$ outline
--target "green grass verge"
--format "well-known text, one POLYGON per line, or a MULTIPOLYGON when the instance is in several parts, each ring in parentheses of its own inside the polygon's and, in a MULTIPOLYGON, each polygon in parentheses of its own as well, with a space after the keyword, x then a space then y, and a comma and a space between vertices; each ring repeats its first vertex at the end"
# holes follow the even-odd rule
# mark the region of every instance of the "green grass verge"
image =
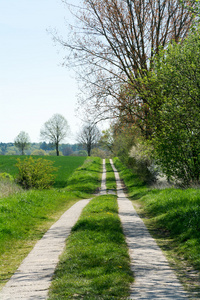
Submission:
POLYGON ((84 209, 79 220, 73 228, 72 233, 68 239, 66 244, 66 248, 57 267, 52 285, 50 289, 49 300, 62 299, 126 299, 129 295, 129 286, 133 279, 129 264, 129 257, 120 221, 118 216, 117 197, 113 195, 106 195, 94 198, 84 209))
POLYGON ((166 253, 166 254, 175 268, 179 273, 180 279, 191 292, 197 293, 197 299, 200 298, 200 230, 200 189, 181 189, 169 188, 161 190, 148 188, 128 169, 118 159, 114 159, 115 165, 120 172, 120 177, 123 179, 128 191, 130 197, 133 201, 134 206, 144 221, 153 236, 156 238, 159 245, 166 253))
POLYGON ((106 158, 105 164, 106 162, 106 186, 108 192, 110 190, 116 192, 116 182, 114 173, 111 165, 108 158, 107 160, 106 158))
POLYGON ((91 194, 98 191, 101 183, 101 175, 100 171, 102 170, 102 159, 97 157, 89 157, 85 162, 82 167, 78 168, 68 180, 67 183, 67 190, 70 191, 78 191, 79 194, 81 190, 83 197, 84 193, 89 194, 91 194))
MULTIPOLYGON (((62 188, 66 186, 67 182, 67 178, 72 175, 72 174, 76 168, 80 167, 83 163, 85 161, 86 157, 82 157, 62 156, 33 156, 35 159, 40 158, 46 159, 50 160, 54 162, 54 166, 58 168, 58 172, 55 172, 56 176, 54 187, 58 188, 62 188)), ((17 160, 18 158, 23 159, 27 158, 27 156, 2 156, 1 154, 0 159, 0 173, 4 173, 5 172, 11 174, 14 178, 17 174, 18 170, 16 166, 17 160)))
MULTIPOLYGON (((90 197, 92 192, 96 191, 100 184, 99 180, 101 167, 101 159, 95 158, 86 160, 82 168, 86 178, 90 178, 91 170, 95 170, 96 176, 92 183, 88 181, 88 187, 82 175, 81 167, 75 172, 77 181, 70 181, 70 178, 68 179, 70 183, 70 188, 45 190, 41 191, 36 190, 32 190, 20 192, 8 197, 0 199, 0 285, 4 284, 14 272, 22 260, 28 253, 30 251, 34 244, 61 215, 65 211, 79 199, 90 197), (83 192, 82 190, 81 182, 84 181, 85 190, 83 192)), ((75 175, 71 175, 73 179, 75 175)))

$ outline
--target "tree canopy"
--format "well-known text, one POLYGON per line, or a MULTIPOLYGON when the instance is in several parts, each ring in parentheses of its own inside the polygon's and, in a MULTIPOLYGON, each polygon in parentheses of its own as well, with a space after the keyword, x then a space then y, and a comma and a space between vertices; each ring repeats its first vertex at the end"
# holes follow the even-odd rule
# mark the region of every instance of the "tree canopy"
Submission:
POLYGON ((21 131, 15 139, 14 142, 15 146, 20 150, 22 155, 26 154, 25 153, 24 151, 29 148, 30 144, 30 138, 28 134, 29 133, 27 133, 23 131, 21 131))
POLYGON ((47 122, 45 122, 40 132, 41 139, 47 141, 48 141, 54 145, 55 145, 56 149, 56 153, 58 157, 59 156, 59 152, 58 148, 61 141, 62 141, 66 138, 69 133, 69 126, 67 121, 62 115, 58 114, 54 114, 47 122))
MULTIPOLYGON (((133 123, 137 123, 137 119, 140 119, 139 125, 141 130, 145 132, 147 127, 146 121, 149 115, 149 108, 150 104, 147 98, 140 97, 140 91, 142 87, 139 85, 137 79, 146 75, 147 71, 152 69, 152 61, 154 57, 159 52, 160 46, 165 47, 172 41, 178 42, 186 37, 192 23, 193 16, 189 9, 182 5, 179 0, 123 0, 84 0, 83 7, 78 10, 75 6, 73 13, 78 19, 78 26, 72 27, 71 34, 68 38, 55 37, 65 48, 69 50, 63 65, 74 66, 79 74, 84 86, 85 93, 85 97, 81 98, 79 107, 86 105, 86 109, 97 116, 99 120, 108 118, 123 117, 133 123)), ((192 7, 194 3, 190 1, 184 1, 187 6, 192 7)))
POLYGON ((154 83, 157 93, 154 102, 156 108, 156 116, 152 125, 154 127, 153 142, 157 156, 157 161, 162 167, 165 173, 171 178, 175 177, 182 180, 186 183, 191 182, 198 182, 200 178, 200 101, 199 97, 200 93, 200 36, 199 31, 191 33, 183 43, 178 45, 174 43, 168 47, 168 49, 160 54, 155 64, 154 83))
POLYGON ((97 124, 91 123, 93 122, 88 122, 85 126, 84 124, 77 136, 77 140, 79 144, 81 144, 87 151, 88 155, 90 157, 92 148, 96 146, 100 139, 101 133, 100 135, 100 131, 96 125, 97 124))

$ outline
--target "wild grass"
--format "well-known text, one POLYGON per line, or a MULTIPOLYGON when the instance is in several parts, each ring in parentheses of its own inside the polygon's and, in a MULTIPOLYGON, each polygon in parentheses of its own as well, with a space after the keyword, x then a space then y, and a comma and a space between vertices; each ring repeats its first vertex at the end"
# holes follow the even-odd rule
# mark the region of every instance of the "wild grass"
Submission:
POLYGON ((114 173, 111 165, 109 161, 109 159, 106 159, 106 186, 108 192, 111 191, 115 192, 116 190, 116 182, 114 173))
POLYGON ((133 201, 133 204, 138 211, 141 217, 145 217, 144 220, 152 235, 156 238, 158 243, 166 252, 168 257, 173 260, 173 264, 175 264, 175 268, 179 270, 180 274, 180 278, 191 292, 195 291, 198 295, 197 298, 200 297, 200 272, 199 274, 200 268, 200 189, 182 189, 178 188, 154 189, 149 188, 139 181, 137 177, 129 170, 117 159, 114 160, 116 166, 120 172, 120 176, 124 180, 130 196, 133 201))
POLYGON ((81 171, 75 172, 77 181, 71 182, 70 184, 70 188, 43 190, 42 191, 36 190, 23 191, 4 198, 0 199, 0 285, 4 284, 14 272, 22 260, 28 253, 31 249, 36 241, 41 238, 48 229, 61 215, 65 211, 78 200, 84 196, 84 198, 92 196, 86 193, 96 191, 99 185, 99 180, 101 165, 100 166, 101 159, 98 164, 96 159, 89 159, 83 166, 85 176, 89 178, 92 170, 95 170, 96 178, 92 183, 88 182, 89 187, 87 190, 87 182, 84 182, 85 189, 83 194, 81 183, 80 183, 83 179, 81 171), (92 166, 94 162, 94 168, 92 166))
POLYGON ((5 180, 0 180, 0 198, 7 197, 10 195, 18 193, 22 191, 22 188, 13 181, 11 181, 8 179, 3 179, 5 180))
POLYGON ((130 283, 133 279, 129 266, 129 258, 126 245, 119 218, 117 212, 118 212, 116 196, 112 195, 107 195, 94 198, 84 209, 79 220, 73 228, 72 233, 68 239, 66 244, 66 248, 62 256, 59 264, 56 270, 53 282, 50 291, 50 300, 61 299, 126 299, 129 295, 129 287, 130 283))

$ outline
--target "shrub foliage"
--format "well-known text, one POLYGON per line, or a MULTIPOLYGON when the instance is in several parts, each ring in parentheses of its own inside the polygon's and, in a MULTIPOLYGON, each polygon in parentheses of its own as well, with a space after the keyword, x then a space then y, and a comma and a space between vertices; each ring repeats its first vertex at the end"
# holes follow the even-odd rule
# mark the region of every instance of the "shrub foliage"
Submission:
POLYGON ((53 162, 49 160, 43 159, 44 158, 35 159, 32 157, 30 157, 23 160, 19 159, 17 159, 18 163, 16 165, 18 169, 17 181, 23 188, 28 189, 32 188, 41 189, 45 189, 49 188, 54 184, 55 178, 55 174, 53 174, 57 169, 57 168, 53 166, 53 162))
POLYGON ((153 145, 156 151, 155 155, 157 162, 169 179, 181 181, 185 185, 196 184, 200 183, 200 128, 200 104, 199 100, 200 88, 200 37, 199 30, 189 35, 182 44, 171 44, 166 51, 162 51, 155 64, 155 85, 159 90, 155 90, 156 94, 156 98, 154 110, 156 113, 153 118, 154 130, 154 134, 153 145))

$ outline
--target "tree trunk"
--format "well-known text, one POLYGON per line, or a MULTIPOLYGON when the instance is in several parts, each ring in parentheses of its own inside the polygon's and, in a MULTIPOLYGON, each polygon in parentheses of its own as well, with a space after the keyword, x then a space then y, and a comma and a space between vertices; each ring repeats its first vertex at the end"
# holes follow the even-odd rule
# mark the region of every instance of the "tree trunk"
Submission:
POLYGON ((59 156, 58 143, 56 145, 56 155, 59 156))

